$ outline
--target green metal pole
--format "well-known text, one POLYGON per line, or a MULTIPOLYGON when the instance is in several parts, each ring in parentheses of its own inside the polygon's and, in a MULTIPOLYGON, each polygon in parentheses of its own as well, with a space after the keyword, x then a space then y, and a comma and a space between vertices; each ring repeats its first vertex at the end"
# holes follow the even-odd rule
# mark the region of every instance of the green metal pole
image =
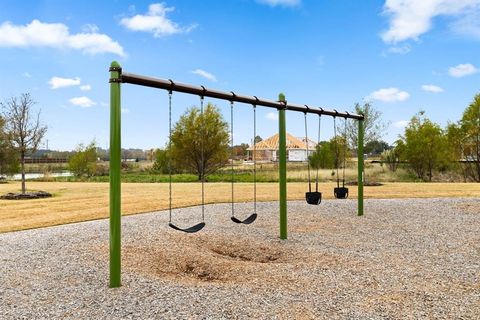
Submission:
POLYGON ((363 120, 359 120, 358 123, 358 216, 362 216, 364 212, 364 190, 363 186, 364 176, 364 155, 363 151, 364 139, 364 124, 363 120))
MULTIPOLYGON (((286 141, 286 128, 285 109, 279 109, 279 176, 279 185, 280 217, 280 239, 287 239, 287 182, 286 169, 287 171, 286 162, 287 158, 286 141)), ((282 92, 279 95, 279 101, 286 103, 285 96, 282 92)))
POLYGON ((120 178, 121 174, 121 102, 120 82, 121 70, 119 63, 115 61, 111 63, 110 76, 111 76, 110 83, 110 287, 121 287, 121 182, 120 178))

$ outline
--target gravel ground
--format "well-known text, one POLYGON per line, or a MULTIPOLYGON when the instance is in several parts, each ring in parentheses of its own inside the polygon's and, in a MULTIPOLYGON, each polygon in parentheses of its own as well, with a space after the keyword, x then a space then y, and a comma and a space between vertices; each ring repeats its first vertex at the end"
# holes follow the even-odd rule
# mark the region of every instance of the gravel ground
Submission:
MULTIPOLYGON (((289 241, 278 240, 278 203, 258 203, 259 218, 252 226, 236 225, 229 220, 229 204, 209 205, 206 209, 206 228, 197 234, 183 234, 169 228, 167 211, 123 217, 123 287, 115 289, 108 289, 108 220, 103 220, 10 233, 0 234, 0 319, 64 319, 145 319, 149 318, 216 319, 399 319, 480 319, 480 199, 405 199, 401 200, 366 200, 364 217, 356 217, 356 200, 329 200, 316 207, 300 202, 289 202, 289 241)), ((200 207, 174 210, 175 221, 183 225, 193 224, 200 216, 200 207)), ((252 204, 236 204, 239 218, 243 218, 251 212, 252 204)))

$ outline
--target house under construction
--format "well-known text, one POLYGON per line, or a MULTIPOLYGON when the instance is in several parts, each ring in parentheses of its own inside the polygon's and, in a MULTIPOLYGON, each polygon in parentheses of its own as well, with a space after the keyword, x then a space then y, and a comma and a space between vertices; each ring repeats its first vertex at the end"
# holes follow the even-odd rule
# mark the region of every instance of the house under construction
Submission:
MULTIPOLYGON (((308 156, 315 152, 316 142, 309 140, 308 141, 304 138, 297 138, 286 132, 286 137, 287 157, 288 161, 297 162, 307 161, 308 156), (308 142, 308 155, 307 154, 307 144, 308 142)), ((250 146, 248 150, 250 154, 250 158, 253 158, 253 153, 255 149, 255 159, 258 161, 277 161, 278 157, 279 135, 277 134, 255 144, 255 148, 250 146)))

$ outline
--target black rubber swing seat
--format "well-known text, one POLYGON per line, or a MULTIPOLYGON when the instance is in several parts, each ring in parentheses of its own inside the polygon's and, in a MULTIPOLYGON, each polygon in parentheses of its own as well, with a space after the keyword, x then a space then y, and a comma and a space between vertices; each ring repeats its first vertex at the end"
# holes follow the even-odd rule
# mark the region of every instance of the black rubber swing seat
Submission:
POLYGON ((316 191, 314 192, 306 192, 306 202, 311 205, 319 205, 321 202, 321 196, 322 198, 321 192, 316 191))
POLYGON ((176 230, 188 233, 193 233, 197 232, 201 230, 205 227, 206 223, 202 222, 191 227, 184 229, 181 228, 174 225, 175 224, 169 223, 169 225, 170 227, 176 230))
POLYGON ((334 194, 337 199, 344 199, 348 198, 348 194, 349 192, 348 188, 344 187, 338 187, 334 188, 334 194))
POLYGON ((233 216, 231 218, 232 221, 238 224, 249 224, 253 223, 256 219, 257 217, 257 213, 254 213, 249 216, 249 217, 242 221, 233 216))

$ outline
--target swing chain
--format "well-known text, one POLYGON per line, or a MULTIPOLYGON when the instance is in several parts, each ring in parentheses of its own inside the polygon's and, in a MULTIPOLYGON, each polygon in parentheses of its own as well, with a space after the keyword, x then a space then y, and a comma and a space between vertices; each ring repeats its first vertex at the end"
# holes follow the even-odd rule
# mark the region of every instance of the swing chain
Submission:
POLYGON ((308 176, 309 192, 311 192, 311 177, 310 170, 309 151, 309 145, 308 147, 309 142, 308 138, 307 119, 307 112, 304 112, 305 131, 305 138, 306 152, 307 168, 308 176))
POLYGON ((345 172, 346 162, 347 144, 347 119, 345 116, 344 134, 344 145, 343 164, 343 171, 342 182, 342 186, 345 187, 345 172))
POLYGON ((172 91, 171 89, 168 93, 169 101, 169 140, 168 147, 170 154, 169 156, 168 154, 168 161, 169 181, 169 223, 172 223, 172 174, 171 153, 171 147, 172 141, 171 143, 172 131, 172 91))
MULTIPOLYGON (((233 218, 234 214, 234 143, 233 136, 234 132, 233 123, 233 113, 234 103, 232 99, 230 102, 230 125, 231 133, 230 131, 231 152, 231 215, 233 218)), ((233 92, 231 94, 235 95, 233 92)))
POLYGON ((337 181, 337 187, 339 187, 339 153, 338 142, 337 131, 336 120, 336 116, 333 116, 334 124, 334 128, 335 146, 335 161, 337 181))
MULTIPOLYGON (((318 134, 318 138, 317 142, 318 150, 315 151, 319 152, 320 148, 321 130, 321 116, 319 113, 319 117, 318 134)), ((319 174, 319 165, 317 162, 316 175, 316 192, 318 192, 318 188, 319 174)))
POLYGON ((256 105, 253 105, 253 109, 254 121, 253 126, 254 124, 254 130, 253 149, 253 155, 252 160, 253 158, 254 172, 254 213, 256 213, 257 199, 256 179, 256 172, 257 174, 256 167, 256 105))
MULTIPOLYGON (((205 210, 204 203, 205 205, 205 192, 204 188, 205 178, 205 173, 204 152, 204 141, 205 137, 204 118, 204 95, 200 96, 201 114, 201 183, 202 211, 202 222, 204 222, 205 210)), ((202 87, 205 93, 206 89, 202 86, 202 87)))

